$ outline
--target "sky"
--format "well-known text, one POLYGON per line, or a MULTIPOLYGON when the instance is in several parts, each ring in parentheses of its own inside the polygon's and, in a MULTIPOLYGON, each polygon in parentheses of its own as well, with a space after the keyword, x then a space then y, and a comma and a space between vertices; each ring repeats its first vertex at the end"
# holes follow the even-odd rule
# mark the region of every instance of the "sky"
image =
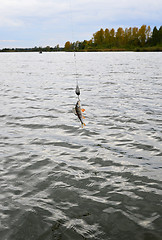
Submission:
POLYGON ((151 26, 152 31, 155 25, 158 29, 162 24, 162 0, 0 0, 0 49, 4 48, 29 47, 41 46, 42 47, 48 46, 55 47, 58 43, 61 48, 67 40, 72 42, 77 41, 90 40, 93 36, 93 34, 102 28, 108 28, 109 29, 113 28, 117 30, 119 26, 124 28, 129 27, 141 27, 143 24, 151 26))

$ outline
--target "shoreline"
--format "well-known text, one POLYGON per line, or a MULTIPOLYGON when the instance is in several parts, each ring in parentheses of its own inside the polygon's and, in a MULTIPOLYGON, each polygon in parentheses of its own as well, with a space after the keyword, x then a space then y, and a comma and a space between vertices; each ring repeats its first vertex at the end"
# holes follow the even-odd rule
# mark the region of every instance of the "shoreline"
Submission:
MULTIPOLYGON (((77 52, 162 52, 162 47, 154 46, 156 47, 144 47, 132 49, 119 48, 115 48, 109 49, 110 48, 96 49, 87 49, 79 50, 81 49, 74 51, 77 52)), ((4 53, 6 52, 10 53, 21 52, 35 52, 39 53, 41 52, 36 50, 32 49, 23 48, 19 49, 9 49, 5 48, 7 49, 0 49, 0 53, 4 53)), ((61 49, 48 51, 49 50, 44 51, 44 50, 40 53, 46 52, 75 52, 72 50, 66 50, 62 48, 61 49)))

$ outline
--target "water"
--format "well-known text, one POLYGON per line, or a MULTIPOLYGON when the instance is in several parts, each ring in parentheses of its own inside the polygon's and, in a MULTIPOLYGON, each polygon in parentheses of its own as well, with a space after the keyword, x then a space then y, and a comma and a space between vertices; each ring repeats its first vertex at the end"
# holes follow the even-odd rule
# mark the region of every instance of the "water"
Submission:
POLYGON ((130 53, 126 52, 118 53, 77 53, 77 74, 81 91, 81 104, 86 109, 85 120, 86 126, 82 129, 79 121, 72 111, 77 99, 75 92, 76 74, 73 53, 0 53, 0 60, 0 153, 0 240, 77 240, 84 239, 117 240, 162 240, 162 98, 162 53, 130 53))

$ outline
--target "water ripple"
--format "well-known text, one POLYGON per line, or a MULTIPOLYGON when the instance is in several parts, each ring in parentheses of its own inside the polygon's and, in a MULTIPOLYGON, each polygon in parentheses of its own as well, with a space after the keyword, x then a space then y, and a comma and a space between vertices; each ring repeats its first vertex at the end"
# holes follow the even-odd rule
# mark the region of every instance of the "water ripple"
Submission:
POLYGON ((0 121, 0 183, 1 189, 0 198, 1 218, 0 239, 11 240, 22 239, 26 240, 63 239, 69 240, 90 239, 103 240, 130 239, 134 240, 143 239, 161 239, 162 194, 161 161, 162 152, 161 143, 162 121, 160 96, 161 86, 161 53, 77 53, 78 77, 81 90, 81 104, 86 109, 85 120, 86 126, 82 130, 79 119, 71 112, 77 100, 75 93, 75 84, 76 78, 72 53, 25 53, 3 55, 0 68, 2 77, 0 102, 1 106, 0 121))

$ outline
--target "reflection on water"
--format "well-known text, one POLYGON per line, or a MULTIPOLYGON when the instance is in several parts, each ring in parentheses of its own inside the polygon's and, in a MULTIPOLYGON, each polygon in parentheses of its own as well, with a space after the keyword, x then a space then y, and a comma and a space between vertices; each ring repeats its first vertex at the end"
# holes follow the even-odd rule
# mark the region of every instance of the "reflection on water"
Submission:
POLYGON ((114 240, 119 239, 124 240, 161 239, 162 231, 162 209, 161 205, 162 197, 162 166, 161 162, 162 154, 161 142, 162 125, 161 96, 162 86, 161 53, 77 53, 77 65, 78 77, 81 90, 81 102, 86 111, 85 127, 81 129, 79 119, 71 112, 77 100, 75 93, 75 73, 73 53, 60 53, 4 53, 0 55, 0 86, 1 90, 0 99, 1 110, 0 115, 0 187, 0 217, 1 221, 0 230, 0 238, 6 240, 37 240, 62 239, 69 240, 89 239, 114 240))

